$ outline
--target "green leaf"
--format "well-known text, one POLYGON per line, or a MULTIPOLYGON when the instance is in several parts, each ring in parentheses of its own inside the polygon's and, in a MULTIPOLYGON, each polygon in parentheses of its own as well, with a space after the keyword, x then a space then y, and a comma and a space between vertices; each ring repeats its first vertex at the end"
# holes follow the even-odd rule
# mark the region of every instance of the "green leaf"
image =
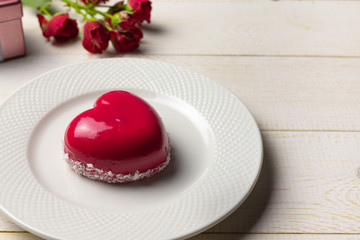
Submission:
POLYGON ((113 15, 111 19, 111 24, 114 26, 116 26, 123 21, 121 19, 120 16, 120 15, 121 14, 117 13, 113 15))
POLYGON ((107 12, 111 14, 113 13, 120 12, 120 11, 125 10, 125 5, 120 5, 122 4, 118 3, 110 7, 109 8, 107 12))
POLYGON ((35 8, 38 8, 46 3, 50 1, 51 0, 22 0, 22 3, 27 6, 35 8))

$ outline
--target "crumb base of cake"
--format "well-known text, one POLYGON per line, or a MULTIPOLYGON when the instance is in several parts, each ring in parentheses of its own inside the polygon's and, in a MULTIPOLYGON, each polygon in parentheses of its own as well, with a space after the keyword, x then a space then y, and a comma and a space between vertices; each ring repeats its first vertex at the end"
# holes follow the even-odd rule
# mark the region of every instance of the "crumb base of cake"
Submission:
POLYGON ((65 153, 64 158, 65 160, 77 174, 82 175, 88 178, 95 180, 104 181, 110 183, 122 183, 136 181, 153 175, 158 172, 162 171, 168 165, 170 161, 170 153, 169 151, 166 161, 154 168, 150 169, 145 172, 141 172, 138 170, 132 174, 116 174, 110 171, 105 171, 101 169, 93 167, 93 164, 86 164, 76 160, 71 159, 68 154, 65 153))

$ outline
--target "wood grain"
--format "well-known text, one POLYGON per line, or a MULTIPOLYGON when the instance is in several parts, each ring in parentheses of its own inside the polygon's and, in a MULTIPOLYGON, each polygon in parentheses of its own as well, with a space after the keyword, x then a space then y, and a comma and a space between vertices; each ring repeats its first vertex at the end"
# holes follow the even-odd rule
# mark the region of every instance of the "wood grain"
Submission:
POLYGON ((359 235, 337 234, 332 235, 328 234, 201 234, 197 236, 189 239, 190 240, 220 240, 218 239, 225 240, 358 240, 360 237, 359 235))
POLYGON ((357 175, 357 170, 360 166, 359 154, 360 156, 360 133, 288 132, 275 132, 267 131, 263 133, 264 151, 265 155, 263 168, 257 185, 247 200, 235 213, 213 228, 208 232, 265 233, 360 233, 360 217, 357 213, 360 205, 360 179, 357 175))
MULTIPOLYGON (((281 57, 249 57, 209 56, 155 56, 131 55, 131 57, 143 57, 170 62, 188 67, 205 75, 221 83, 236 94, 247 106, 254 116, 262 130, 286 130, 360 131, 360 58, 303 58, 281 57)), ((56 57, 48 56, 29 55, 25 58, 18 59, 0 64, 0 103, 20 86, 45 72, 64 65, 69 64, 88 61, 101 56, 75 55, 60 55, 56 57), (22 65, 22 71, 17 71, 18 65, 22 65)))
MULTIPOLYGON (((209 55, 259 55, 296 56, 360 56, 360 29, 357 25, 360 21, 360 1, 267 1, 255 2, 251 1, 225 2, 204 1, 188 2, 177 1, 173 2, 153 2, 152 23, 143 27, 145 36, 143 40, 139 51, 144 54, 209 55)), ((81 43, 75 40, 65 44, 51 44, 42 37, 35 14, 28 9, 25 9, 24 26, 27 40, 35 43, 30 45, 28 51, 43 55, 54 54, 86 54, 85 50, 77 46, 81 43)))
POLYGON ((0 214, 0 232, 5 231, 16 231, 14 232, 24 231, 23 229, 19 227, 15 224, 12 222, 6 217, 1 213, 0 214))
MULTIPOLYGON (((188 239, 191 240, 220 240, 218 239, 225 240, 358 240, 360 236, 358 235, 343 234, 339 235, 319 234, 201 234, 196 236, 188 239)), ((40 240, 43 239, 29 233, 0 233, 0 240, 40 240)))
MULTIPOLYGON (((263 138, 265 155, 263 168, 257 185, 243 205, 230 216, 222 222, 210 229, 208 233, 355 233, 360 234, 360 217, 357 213, 360 205, 360 180, 357 176, 357 170, 360 166, 360 133, 307 132, 282 132, 264 131, 262 134, 263 138)), ((18 227, 0 217, 0 231, 20 231, 18 227)))
POLYGON ((40 240, 43 238, 40 238, 32 234, 28 233, 0 233, 0 240, 40 240))
MULTIPOLYGON (((317 234, 201 234, 196 236, 188 239, 191 240, 220 240, 218 239, 225 240, 358 240, 360 236, 358 235, 341 234, 341 235, 317 234)), ((42 240, 38 237, 29 233, 0 233, 0 240, 42 240)))

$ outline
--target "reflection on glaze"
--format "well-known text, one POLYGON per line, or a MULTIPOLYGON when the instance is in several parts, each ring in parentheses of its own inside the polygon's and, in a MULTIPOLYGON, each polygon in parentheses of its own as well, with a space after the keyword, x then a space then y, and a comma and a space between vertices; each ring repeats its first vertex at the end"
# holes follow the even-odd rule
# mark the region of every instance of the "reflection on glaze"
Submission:
POLYGON ((94 119, 95 118, 87 117, 82 117, 77 124, 77 126, 74 131, 74 138, 83 138, 96 139, 99 135, 100 133, 113 128, 104 122, 99 122, 94 119))

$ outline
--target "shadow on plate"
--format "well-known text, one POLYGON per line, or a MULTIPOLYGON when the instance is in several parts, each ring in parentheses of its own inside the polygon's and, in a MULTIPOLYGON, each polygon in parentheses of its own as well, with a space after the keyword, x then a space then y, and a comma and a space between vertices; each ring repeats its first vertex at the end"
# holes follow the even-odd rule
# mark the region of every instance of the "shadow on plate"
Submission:
POLYGON ((220 239, 224 236, 219 233, 235 233, 226 235, 226 240, 239 240, 244 238, 247 233, 250 233, 254 227, 261 218, 265 211, 271 199, 272 195, 273 182, 274 182, 273 176, 274 168, 273 164, 274 154, 271 153, 267 139, 263 137, 264 153, 264 159, 263 164, 259 178, 254 188, 248 197, 244 202, 237 210, 224 220, 205 232, 189 239, 190 240, 199 240, 220 239))

